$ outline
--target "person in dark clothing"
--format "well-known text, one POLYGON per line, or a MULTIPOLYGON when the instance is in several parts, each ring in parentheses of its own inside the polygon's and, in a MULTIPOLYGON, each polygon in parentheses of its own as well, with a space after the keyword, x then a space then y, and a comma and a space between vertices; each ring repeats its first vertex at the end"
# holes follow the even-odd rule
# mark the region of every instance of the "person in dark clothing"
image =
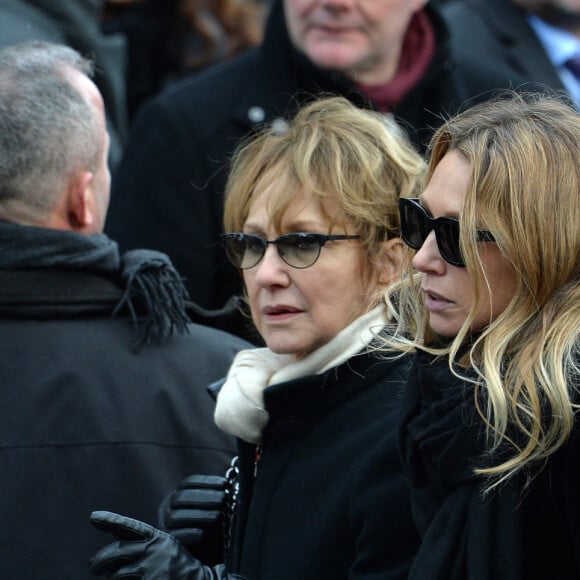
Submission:
POLYGON ((580 116, 567 101, 551 96, 509 94, 454 117, 435 133, 430 161, 430 182, 418 200, 401 200, 402 237, 416 252, 411 263, 418 275, 393 288, 403 332, 413 340, 390 340, 390 346, 418 349, 405 391, 400 446, 410 485, 412 514, 423 539, 408 578, 412 580, 521 580, 531 578, 569 580, 580 577, 580 437, 578 421, 580 371, 580 116))
POLYGON ((88 559, 100 544, 98 535, 86 522, 95 506, 108 506, 146 519, 156 514, 152 507, 172 489, 174 482, 196 468, 221 475, 235 451, 235 440, 218 430, 213 422, 213 403, 204 386, 225 373, 237 351, 248 346, 247 342, 211 328, 189 324, 182 281, 167 257, 157 251, 137 250, 121 255, 115 242, 101 233, 109 196, 108 141, 102 97, 90 78, 91 64, 68 46, 33 41, 0 49, 0 370, 2 420, 0 424, 0 490, 2 577, 53 580, 89 578, 88 559))
POLYGON ((129 127, 125 73, 125 67, 127 56, 125 39, 121 35, 105 34, 101 27, 101 22, 104 0, 11 0, 0 4, 0 47, 31 40, 63 43, 90 57, 95 62, 94 81, 102 95, 105 103, 108 131, 110 138, 109 161, 110 167, 114 169, 121 160, 123 148, 128 137, 129 127))
MULTIPOLYGON (((580 62, 580 3, 557 0, 542 1, 532 0, 456 0, 449 3, 441 10, 451 32, 451 44, 457 63, 467 77, 476 76, 483 80, 490 77, 481 74, 482 69, 494 70, 504 87, 512 86, 516 88, 523 84, 529 90, 542 86, 567 93, 580 109, 580 65, 576 76, 568 64, 576 56, 580 62)), ((490 84, 487 89, 497 88, 490 84)))
MULTIPOLYGON (((453 112, 468 99, 477 96, 494 80, 474 78, 472 86, 466 86, 454 66, 448 43, 448 31, 436 7, 421 0, 364 3, 366 10, 350 8, 342 1, 314 2, 316 12, 313 16, 328 41, 329 50, 303 32, 310 15, 304 15, 304 0, 274 0, 262 44, 226 65, 218 65, 187 80, 145 104, 134 123, 122 163, 113 176, 111 207, 105 229, 125 249, 147 246, 167 253, 184 276, 193 300, 206 309, 220 309, 242 290, 239 277, 217 240, 222 228, 224 187, 230 158, 241 139, 264 125, 281 125, 309 100, 329 94, 344 96, 356 105, 395 115, 417 145, 424 143, 433 128, 441 123, 441 114, 453 112)), ((246 324, 233 316, 226 329, 254 338, 246 324)))
MULTIPOLYGON (((398 195, 415 195, 423 185, 424 162, 394 122, 375 112, 364 111, 341 97, 318 100, 302 109, 288 127, 264 131, 237 151, 226 194, 224 242, 232 263, 242 271, 252 317, 267 347, 238 352, 217 397, 215 420, 221 428, 239 438, 239 493, 229 537, 226 563, 209 568, 189 554, 172 535, 136 520, 105 511, 92 514, 93 524, 121 540, 106 546, 93 557, 92 572, 114 578, 137 572, 141 578, 244 578, 248 580, 405 579, 418 542, 408 509, 408 493, 397 453, 396 438, 402 387, 408 372, 407 359, 377 356, 375 345, 388 324, 381 298, 382 290, 400 275, 403 246, 398 236, 398 195)), ((201 513, 198 527, 207 526, 201 513)))
POLYGON ((208 66, 233 58, 261 41, 268 0, 104 0, 103 29, 107 34, 120 34, 126 39, 127 51, 126 81, 127 87, 127 105, 130 122, 142 103, 176 80, 198 72, 208 66))

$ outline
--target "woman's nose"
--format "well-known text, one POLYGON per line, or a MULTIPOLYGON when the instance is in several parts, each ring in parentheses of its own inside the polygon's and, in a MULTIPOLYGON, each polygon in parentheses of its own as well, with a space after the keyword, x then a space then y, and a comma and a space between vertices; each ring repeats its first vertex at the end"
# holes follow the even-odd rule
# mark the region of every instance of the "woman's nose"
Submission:
POLYGON ((275 285, 287 285, 289 281, 289 275, 288 271, 290 268, 282 259, 279 254, 278 249, 276 244, 268 244, 263 257, 255 268, 254 276, 257 283, 264 287, 275 285))
POLYGON ((428 273, 426 272, 441 274, 445 268, 445 263, 439 251, 434 231, 431 231, 420 248, 416 253, 412 261, 414 268, 421 273, 428 273))

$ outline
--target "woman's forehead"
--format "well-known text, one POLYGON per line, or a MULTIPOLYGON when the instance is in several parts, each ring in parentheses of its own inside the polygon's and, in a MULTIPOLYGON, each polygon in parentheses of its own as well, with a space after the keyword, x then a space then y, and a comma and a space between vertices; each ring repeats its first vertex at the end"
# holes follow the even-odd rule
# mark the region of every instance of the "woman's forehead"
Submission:
POLYGON ((269 220, 280 223, 306 220, 314 218, 318 221, 330 222, 345 221, 345 217, 338 207, 336 200, 331 196, 322 198, 301 186, 290 189, 280 189, 275 183, 260 191, 256 188, 249 208, 248 220, 258 213, 267 216, 269 220))

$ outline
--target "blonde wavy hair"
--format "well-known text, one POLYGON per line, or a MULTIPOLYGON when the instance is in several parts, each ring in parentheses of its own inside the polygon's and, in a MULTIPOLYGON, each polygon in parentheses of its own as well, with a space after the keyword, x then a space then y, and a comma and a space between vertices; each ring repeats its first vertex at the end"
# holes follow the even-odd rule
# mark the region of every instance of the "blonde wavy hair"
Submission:
POLYGON ((393 120, 378 113, 358 108, 342 97, 329 97, 316 100, 302 108, 290 122, 278 121, 241 145, 235 153, 227 183, 224 216, 224 231, 242 232, 255 195, 273 185, 269 205, 274 225, 280 231, 284 214, 298 191, 304 189, 320 202, 323 210, 325 201, 330 201, 337 205, 340 223, 335 225, 351 224, 360 236, 364 255, 364 276, 371 276, 379 266, 378 262, 373 266, 381 247, 382 242, 399 236, 398 197, 418 195, 425 183, 426 164, 397 124, 393 120))
POLYGON ((404 350, 418 348, 449 357, 451 370, 471 367, 477 375, 476 390, 478 409, 488 428, 488 450, 491 456, 502 447, 502 459, 476 471, 489 477, 488 491, 520 471, 526 472, 528 484, 546 459, 565 442, 573 427, 579 385, 580 324, 580 115, 557 96, 510 93, 466 111, 445 123, 434 135, 431 143, 429 169, 430 175, 447 152, 457 150, 471 163, 472 173, 461 214, 461 247, 467 269, 475 288, 475 302, 459 333, 446 349, 437 348, 420 291, 417 277, 411 270, 401 284, 388 291, 387 301, 392 312, 397 312, 399 324, 389 345, 404 350), (491 231, 501 252, 516 271, 517 288, 507 308, 476 337, 469 336, 469 328, 481 294, 489 291, 475 237, 476 224, 491 231), (511 452, 503 455, 506 443, 511 452), (463 345, 471 344, 466 355, 463 345))

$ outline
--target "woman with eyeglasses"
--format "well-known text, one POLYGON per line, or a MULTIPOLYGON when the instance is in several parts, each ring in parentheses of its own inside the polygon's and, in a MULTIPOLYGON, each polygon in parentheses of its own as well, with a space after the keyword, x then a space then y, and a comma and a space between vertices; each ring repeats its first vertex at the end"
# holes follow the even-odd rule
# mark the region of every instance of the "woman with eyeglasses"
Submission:
MULTIPOLYGON (((409 369, 406 357, 388 360, 376 351, 388 320, 381 293, 400 276, 404 245, 399 236, 398 196, 415 197, 424 185, 425 165, 394 122, 377 113, 360 110, 341 98, 316 101, 301 111, 289 125, 264 132, 238 150, 227 184, 223 239, 229 258, 243 277, 252 319, 267 347, 239 352, 217 397, 216 424, 239 439, 239 491, 227 564, 209 568, 187 554, 171 536, 128 518, 101 512, 92 515, 93 524, 123 540, 104 549, 93 561, 93 573, 115 577, 138 569, 141 578, 244 578, 248 580, 405 579, 419 541, 410 516, 407 486, 398 455, 396 440, 402 391, 409 369)), ((177 534, 180 525, 205 527, 199 506, 184 493, 165 522, 172 521, 177 534)))
POLYGON ((408 577, 412 580, 580 579, 580 442, 578 422, 580 373, 580 118, 577 111, 553 97, 509 94, 473 108, 448 121, 435 133, 431 147, 428 185, 418 199, 400 199, 402 238, 415 251, 408 277, 391 290, 400 316, 400 333, 391 337, 388 346, 417 351, 404 397, 401 452, 409 478, 413 515, 423 540, 408 577))

